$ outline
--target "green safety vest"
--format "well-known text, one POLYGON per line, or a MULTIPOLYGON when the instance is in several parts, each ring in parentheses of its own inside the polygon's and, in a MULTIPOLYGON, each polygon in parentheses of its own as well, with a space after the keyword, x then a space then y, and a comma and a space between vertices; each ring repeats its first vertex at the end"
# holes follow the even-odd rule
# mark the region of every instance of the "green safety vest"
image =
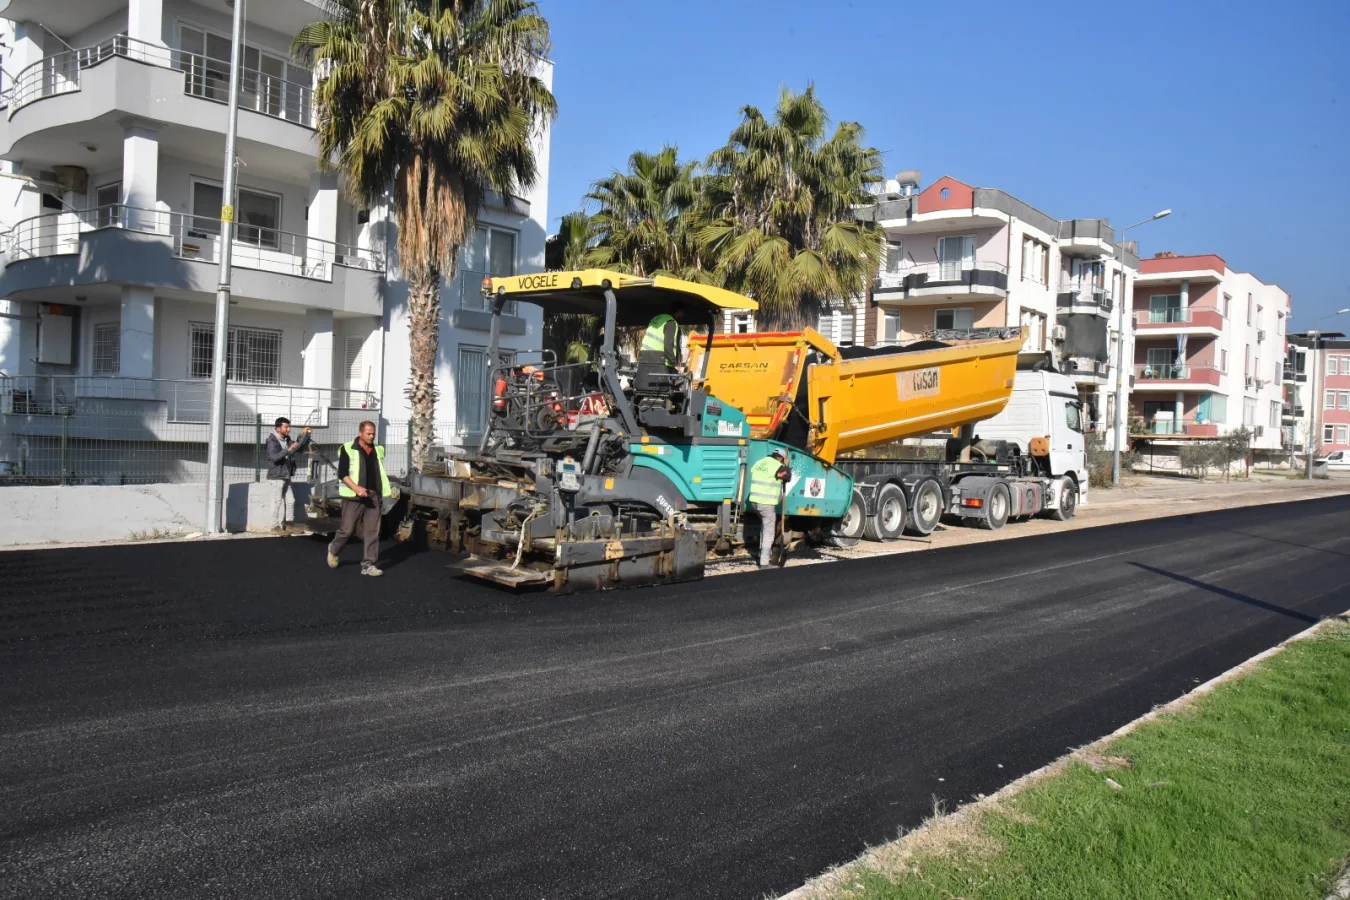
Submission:
POLYGON ((644 351, 653 351, 659 353, 663 353, 665 349, 665 326, 675 321, 671 315, 665 314, 659 314, 653 318, 646 329, 640 349, 644 351))
MULTIPOLYGON (((355 440, 350 444, 340 445, 339 452, 348 459, 349 469, 349 478, 358 485, 365 485, 364 470, 366 454, 357 447, 355 440)), ((384 465, 385 450, 383 446, 376 444, 374 450, 379 469, 381 489, 381 497, 391 497, 390 483, 384 465)), ((339 483, 339 496, 346 498, 357 498, 356 492, 343 481, 339 483)))
POLYGON ((772 456, 766 456, 757 462, 751 469, 750 490, 749 499, 752 504, 767 505, 777 505, 780 499, 781 487, 776 475, 782 463, 776 458, 772 456))

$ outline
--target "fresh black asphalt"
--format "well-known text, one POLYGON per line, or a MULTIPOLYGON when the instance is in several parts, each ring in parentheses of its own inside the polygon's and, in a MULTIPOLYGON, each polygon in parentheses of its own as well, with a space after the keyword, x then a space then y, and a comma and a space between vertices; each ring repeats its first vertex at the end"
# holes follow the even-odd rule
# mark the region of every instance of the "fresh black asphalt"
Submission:
POLYGON ((320 543, 304 538, 0 553, 0 897, 753 898, 785 890, 920 821, 938 798, 953 804, 997 787, 1165 702, 1327 615, 1350 609, 1350 497, 1186 516, 881 558, 707 579, 695 584, 567 599, 509 593, 448 578, 445 557, 393 548, 385 579, 359 578, 354 559, 330 572, 320 543))

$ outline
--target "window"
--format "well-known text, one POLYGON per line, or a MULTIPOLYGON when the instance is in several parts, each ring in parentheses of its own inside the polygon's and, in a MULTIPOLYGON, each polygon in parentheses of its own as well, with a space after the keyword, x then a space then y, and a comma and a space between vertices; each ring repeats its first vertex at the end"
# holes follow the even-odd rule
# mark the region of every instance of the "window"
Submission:
POLYGON ((1328 355, 1326 358, 1326 375, 1336 375, 1338 372, 1338 364, 1339 357, 1328 355))
MULTIPOLYGON (((246 43, 243 49, 239 98, 241 107, 292 120, 309 121, 309 112, 305 107, 312 76, 308 70, 287 62, 284 54, 270 54, 246 43)), ((192 95, 220 102, 228 101, 230 40, 226 37, 183 25, 180 34, 179 68, 186 73, 186 92, 192 95)))
POLYGON ((1324 394, 1324 408, 1330 410, 1336 408, 1336 391, 1328 390, 1324 394))
POLYGON ((1272 428, 1279 428, 1281 421, 1282 407, 1280 401, 1271 400, 1269 405, 1270 409, 1269 414, 1269 426, 1272 428))
POLYGON ((934 327, 938 330, 970 330, 974 328, 974 308, 964 307, 963 308, 937 309, 934 314, 934 327))
POLYGON ((1247 300, 1246 325, 1251 326, 1253 323, 1254 299, 1253 294, 1249 293, 1247 300))
POLYGON ((1330 425, 1323 425, 1323 434, 1322 439, 1324 443, 1334 443, 1335 438, 1334 435, 1334 426, 1330 425))
POLYGON ((1244 346, 1244 378, 1250 378, 1251 374, 1250 365, 1250 345, 1244 346))
POLYGON ((1259 380, 1261 375, 1260 366, 1260 362, 1259 357, 1254 359, 1253 366, 1253 374, 1255 378, 1259 380))
POLYGON ((1150 295, 1150 302, 1149 319, 1150 323, 1172 323, 1184 321, 1182 310, 1180 294, 1167 294, 1165 295, 1150 295))
POLYGON ((1282 384, 1282 378, 1283 366, 1280 360, 1276 360, 1273 367, 1273 383, 1278 386, 1282 384))
MULTIPOLYGON (((460 307, 464 309, 490 311, 490 307, 482 293, 482 283, 485 278, 516 275, 516 232, 481 225, 476 227, 472 239, 465 245, 460 277, 461 293, 460 307)), ((502 308, 505 315, 516 315, 516 302, 510 301, 502 308)))
POLYGON ((1220 349, 1220 369, 1221 373, 1227 373, 1228 350, 1224 349, 1220 349))
POLYGON ((882 318, 882 343, 900 343, 902 333, 901 322, 901 312, 894 310, 884 310, 882 318))
MULTIPOLYGON (((481 434, 486 410, 485 404, 488 388, 489 371, 486 364, 487 348, 481 346, 459 345, 457 367, 454 374, 456 398, 456 427, 458 435, 481 434)), ((514 351, 499 351, 498 365, 510 365, 514 360, 514 351)))
POLYGON ((1147 361, 1144 375, 1146 377, 1167 379, 1184 377, 1184 368, 1179 361, 1177 351, 1171 348, 1148 348, 1146 357, 1147 361))
POLYGON ((1340 356, 1340 374, 1345 375, 1350 375, 1350 356, 1340 356))
POLYGON ((120 323, 106 323, 94 326, 93 334, 92 374, 103 376, 117 375, 120 367, 120 323))
POLYGON ((974 268, 974 236, 961 236, 943 237, 939 239, 939 268, 938 281, 947 282, 961 281, 965 272, 974 268))
POLYGON ((1231 304, 1232 298, 1230 294, 1225 293, 1223 296, 1223 314, 1224 318, 1229 318, 1231 311, 1231 304))
POLYGON ((754 332, 753 316, 748 313, 743 314, 734 314, 731 318, 731 333, 736 334, 746 334, 754 332))
POLYGON ((119 212, 118 207, 121 202, 121 182, 115 182, 98 187, 95 191, 96 228, 105 228, 110 227, 119 222, 119 212))
POLYGON ((1335 428, 1335 443, 1339 445, 1343 445, 1347 443, 1347 432, 1350 426, 1342 425, 1337 425, 1335 428))
POLYGON ((1350 391, 1339 391, 1337 408, 1343 410, 1350 409, 1350 391))
POLYGON ((43 210, 55 210, 59 211, 64 209, 64 204, 58 196, 48 193, 41 194, 41 201, 40 205, 43 210))
POLYGON ((1072 431, 1081 433, 1083 430, 1081 412, 1079 403, 1075 402, 1066 402, 1065 406, 1067 427, 1072 431))
POLYGON ((1256 399, 1248 396, 1244 401, 1243 425, 1247 428, 1251 428, 1255 425, 1256 413, 1256 399))
POLYGON ((1033 311, 1024 309, 1021 314, 1021 325, 1028 330, 1028 335, 1024 344, 1023 350, 1027 352, 1039 352, 1046 349, 1045 339, 1047 316, 1033 311))
POLYGON ((835 311, 822 314, 819 318, 817 330, 837 346, 841 347, 852 346, 855 342, 855 336, 854 315, 835 311))
POLYGON ((369 380, 366 374, 363 358, 363 353, 365 338, 349 336, 345 339, 344 371, 346 375, 346 386, 349 391, 360 391, 369 389, 369 380))
MULTIPOLYGON (((227 381, 261 384, 280 384, 281 331, 231 326, 229 330, 227 353, 227 381)), ((190 334, 189 377, 196 379, 212 378, 213 373, 214 341, 214 324, 191 323, 190 334)))
POLYGON ((1030 236, 1023 236, 1021 279, 1043 284, 1047 284, 1049 280, 1049 259, 1050 255, 1048 245, 1030 236))
MULTIPOLYGON (((235 241, 274 249, 279 248, 280 196, 240 187, 237 192, 235 241)), ((194 179, 192 187, 193 218, 191 231, 193 236, 204 237, 220 234, 221 226, 222 189, 219 184, 194 179)))
POLYGON ((900 272, 904 260, 903 243, 899 241, 891 241, 886 244, 885 255, 885 270, 887 273, 896 274, 900 272))

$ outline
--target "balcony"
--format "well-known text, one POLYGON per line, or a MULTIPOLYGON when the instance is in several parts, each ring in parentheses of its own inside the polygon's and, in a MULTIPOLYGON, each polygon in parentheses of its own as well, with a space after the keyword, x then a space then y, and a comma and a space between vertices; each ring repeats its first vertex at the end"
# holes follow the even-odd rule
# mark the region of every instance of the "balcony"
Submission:
POLYGON ((1137 310, 1134 314, 1135 325, 1142 338, 1147 333, 1161 336, 1183 334, 1203 334, 1216 337, 1221 336, 1225 319, 1217 307, 1171 307, 1163 309, 1137 310))
POLYGON ((1057 308, 1061 310, 1095 313, 1108 313, 1114 308, 1113 299, 1108 289, 1101 285, 1077 279, 1065 278, 1060 281, 1057 296, 1057 308))
MULTIPOLYGON (((11 118, 23 107, 47 98, 80 91, 92 70, 107 60, 119 58, 184 73, 184 94, 225 104, 228 100, 229 63, 201 55, 167 48, 119 35, 97 45, 58 53, 27 66, 16 75, 11 86, 3 95, 11 118)), ((255 69, 241 68, 240 73, 239 108, 295 123, 310 129, 314 128, 313 85, 287 80, 255 69)))
MULTIPOLYGON (((159 408, 168 422, 206 424, 210 421, 212 382, 207 379, 182 380, 129 378, 114 376, 0 376, 0 414, 46 417, 69 417, 85 412, 105 412, 111 409, 159 408)), ((377 396, 370 392, 275 384, 252 384, 233 382, 227 384, 226 419, 235 424, 253 422, 259 418, 269 424, 278 417, 287 417, 300 426, 328 427, 333 410, 377 410, 379 405, 377 396)))
POLYGON ((1062 254, 1070 256, 1085 257, 1113 256, 1115 235, 1112 226, 1104 219, 1075 219, 1061 222, 1058 230, 1059 246, 1062 254))
POLYGON ((1135 381, 1134 390, 1169 389, 1191 384, 1218 386, 1221 372, 1216 366, 1191 364, 1146 364, 1135 364, 1133 371, 1135 381))
POLYGON ((940 301, 946 298, 986 299, 997 300, 1007 296, 1007 268, 1003 264, 978 260, 969 268, 958 262, 940 262, 907 264, 896 270, 882 273, 874 283, 874 292, 879 302, 895 302, 900 301, 929 302, 940 301))
POLYGON ((1086 357, 1073 356, 1068 358, 1073 368, 1072 376, 1077 380, 1097 383, 1109 376, 1109 363, 1086 357))
POLYGON ((1178 420, 1170 416, 1157 416, 1150 420, 1146 420, 1141 416, 1136 416, 1130 418, 1130 435, 1137 438, 1161 436, 1203 438, 1217 438, 1220 433, 1220 425, 1197 417, 1183 418, 1178 420))
POLYGON ((1286 363, 1283 368, 1283 380, 1288 383, 1303 384, 1308 382, 1306 370, 1299 369, 1286 363))
MULTIPOLYGON (((215 289, 223 223, 219 219, 114 204, 73 212, 53 213, 22 220, 4 238, 6 268, 0 276, 0 295, 42 288, 104 282, 160 286, 212 293, 215 289)), ((378 283, 385 262, 377 251, 240 222, 231 248, 234 267, 283 278, 241 276, 235 294, 353 312, 380 314, 378 283)))

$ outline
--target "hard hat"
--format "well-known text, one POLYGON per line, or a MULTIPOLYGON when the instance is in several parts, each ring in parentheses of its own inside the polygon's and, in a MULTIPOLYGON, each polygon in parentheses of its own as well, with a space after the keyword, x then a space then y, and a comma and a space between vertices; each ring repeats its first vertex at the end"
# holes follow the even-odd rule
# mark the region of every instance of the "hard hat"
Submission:
POLYGON ((788 453, 782 448, 775 448, 771 453, 771 455, 784 461, 788 460, 788 453))

